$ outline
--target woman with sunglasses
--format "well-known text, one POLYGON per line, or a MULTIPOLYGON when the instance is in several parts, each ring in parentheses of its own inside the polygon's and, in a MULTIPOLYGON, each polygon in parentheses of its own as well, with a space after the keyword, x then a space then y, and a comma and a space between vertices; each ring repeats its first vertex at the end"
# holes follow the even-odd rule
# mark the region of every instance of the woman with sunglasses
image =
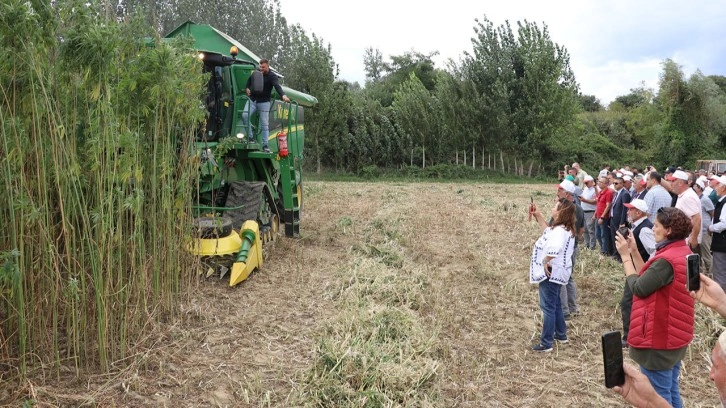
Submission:
POLYGON ((572 256, 575 245, 574 236, 576 216, 576 206, 572 201, 559 199, 552 211, 552 219, 549 224, 533 203, 530 208, 530 212, 543 228, 543 233, 535 243, 530 265, 530 283, 539 283, 539 301, 543 316, 543 326, 540 342, 531 349, 537 352, 550 352, 553 348, 553 342, 567 343, 566 325, 560 298, 560 291, 562 286, 567 284, 572 272, 572 256))
POLYGON ((623 260, 623 266, 627 282, 633 293, 633 301, 628 342, 630 357, 640 365, 641 372, 646 375, 658 393, 674 407, 682 407, 679 386, 679 377, 681 362, 693 337, 694 323, 694 302, 686 288, 686 256, 692 253, 686 242, 692 228, 691 220, 681 210, 671 207, 664 207, 658 210, 652 230, 656 241, 656 251, 647 262, 643 262, 632 234, 626 239, 618 231, 616 239, 616 247, 623 260))

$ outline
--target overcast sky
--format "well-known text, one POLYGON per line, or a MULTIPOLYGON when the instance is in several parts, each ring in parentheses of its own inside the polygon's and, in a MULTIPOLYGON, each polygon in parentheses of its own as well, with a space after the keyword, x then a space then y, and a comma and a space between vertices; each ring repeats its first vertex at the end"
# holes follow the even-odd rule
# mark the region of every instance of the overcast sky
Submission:
POLYGON ((485 15, 496 27, 509 20, 514 29, 517 21, 526 20, 548 26, 552 40, 568 49, 572 66, 582 93, 596 95, 604 105, 644 83, 648 87, 656 89, 662 61, 669 57, 680 64, 687 77, 699 69, 706 75, 726 75, 726 0, 593 0, 576 2, 560 0, 509 0, 497 1, 475 0, 451 0, 431 3, 411 0, 280 0, 282 13, 290 24, 300 24, 309 34, 314 33, 331 45, 333 58, 340 68, 340 78, 363 85, 365 81, 363 60, 365 48, 380 49, 385 61, 392 55, 399 55, 411 50, 426 54, 437 50, 440 54, 435 60, 440 69, 449 57, 458 63, 465 51, 470 51, 476 18, 482 19, 485 15))

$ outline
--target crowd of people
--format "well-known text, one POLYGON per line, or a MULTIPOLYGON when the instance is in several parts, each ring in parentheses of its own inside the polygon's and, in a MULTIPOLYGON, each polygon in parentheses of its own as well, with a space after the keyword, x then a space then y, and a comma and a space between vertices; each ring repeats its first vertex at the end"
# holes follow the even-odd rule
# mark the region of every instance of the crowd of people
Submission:
MULTIPOLYGON (((554 342, 568 342, 566 321, 579 312, 576 287, 572 272, 580 248, 596 251, 621 263, 625 277, 620 305, 623 319, 622 344, 639 367, 639 371, 631 366, 626 366, 626 384, 616 388, 628 401, 639 407, 638 398, 658 396, 666 406, 682 407, 679 383, 681 362, 693 337, 695 313, 694 298, 726 316, 726 215, 721 216, 726 197, 726 176, 702 171, 689 171, 670 166, 661 173, 652 167, 641 169, 625 167, 612 171, 607 165, 594 178, 575 163, 562 172, 550 218, 546 219, 534 202, 528 210, 542 228, 542 234, 535 244, 530 265, 530 282, 538 284, 543 321, 542 336, 532 349, 537 352, 551 352, 554 342), (686 256, 693 253, 699 254, 703 285, 701 291, 689 293, 686 288, 687 271, 686 256)), ((713 354, 720 359, 716 377, 723 376, 722 385, 715 379, 720 395, 726 395, 726 335, 722 335, 713 354)))

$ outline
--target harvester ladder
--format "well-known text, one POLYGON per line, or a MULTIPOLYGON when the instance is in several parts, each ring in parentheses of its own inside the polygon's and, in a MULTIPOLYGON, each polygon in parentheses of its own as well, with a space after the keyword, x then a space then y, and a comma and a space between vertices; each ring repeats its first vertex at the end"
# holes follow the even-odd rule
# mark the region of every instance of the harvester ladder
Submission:
POLYGON ((289 108, 287 124, 288 146, 289 153, 287 157, 281 158, 280 162, 281 166, 281 175, 284 211, 285 235, 289 237, 298 237, 300 229, 300 218, 302 186, 301 184, 302 174, 302 166, 300 158, 300 138, 296 135, 292 138, 292 132, 298 132, 297 122, 298 112, 298 104, 295 102, 291 102, 289 108))

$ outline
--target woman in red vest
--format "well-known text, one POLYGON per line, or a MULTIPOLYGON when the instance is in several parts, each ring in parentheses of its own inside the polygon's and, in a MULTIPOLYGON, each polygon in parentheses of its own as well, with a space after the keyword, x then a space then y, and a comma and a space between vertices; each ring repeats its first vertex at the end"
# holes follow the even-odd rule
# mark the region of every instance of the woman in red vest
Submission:
POLYGON ((694 325, 694 302, 686 288, 686 256, 692 253, 685 240, 689 235, 692 228, 691 220, 681 210, 671 207, 664 207, 658 210, 653 228, 656 244, 656 253, 644 264, 632 234, 626 239, 618 232, 615 246, 623 260, 623 266, 627 282, 633 293, 633 301, 628 342, 630 349, 630 357, 640 365, 641 372, 646 375, 658 393, 674 407, 682 407, 679 388, 679 374, 682 360, 693 337, 694 325))

